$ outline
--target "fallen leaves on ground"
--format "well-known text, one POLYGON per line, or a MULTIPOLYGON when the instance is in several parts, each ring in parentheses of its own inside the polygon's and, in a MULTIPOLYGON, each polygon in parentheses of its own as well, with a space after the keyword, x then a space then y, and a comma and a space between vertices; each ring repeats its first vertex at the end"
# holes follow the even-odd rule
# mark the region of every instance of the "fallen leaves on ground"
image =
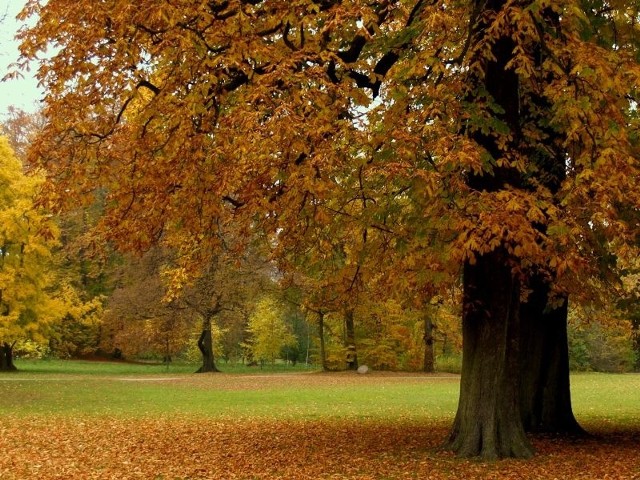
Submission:
POLYGON ((455 459, 452 454, 437 448, 446 437, 448 426, 421 424, 387 425, 364 422, 328 420, 323 421, 219 420, 189 417, 171 417, 130 419, 95 417, 76 419, 60 417, 13 418, 4 416, 0 421, 0 476, 4 480, 41 479, 284 479, 352 479, 356 480, 397 479, 640 479, 639 432, 610 432, 602 437, 582 440, 533 439, 538 455, 530 461, 507 460, 491 463, 455 459))

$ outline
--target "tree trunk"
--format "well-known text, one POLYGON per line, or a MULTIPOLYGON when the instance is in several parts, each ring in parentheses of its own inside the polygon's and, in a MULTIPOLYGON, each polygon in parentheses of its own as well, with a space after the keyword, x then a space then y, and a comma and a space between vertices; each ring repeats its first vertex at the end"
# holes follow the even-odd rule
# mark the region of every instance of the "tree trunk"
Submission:
POLYGON ((521 413, 524 427, 526 431, 545 433, 568 434, 576 435, 585 433, 576 420, 572 410, 570 389, 567 329, 568 301, 564 297, 560 306, 551 309, 549 305, 550 286, 540 276, 533 274, 529 280, 531 292, 526 302, 520 305, 521 330, 521 413))
POLYGON ((635 310, 631 316, 631 320, 633 328, 637 333, 633 336, 633 347, 636 354, 635 358, 636 358, 634 369, 636 371, 640 371, 640 318, 635 310))
POLYGON ((0 347, 0 371, 16 371, 17 369, 13 362, 13 348, 15 344, 10 344, 4 341, 0 347))
POLYGON ((532 456, 533 450, 525 434, 520 413, 519 362, 519 307, 520 287, 518 279, 514 277, 508 256, 499 250, 477 258, 477 263, 473 265, 466 263, 464 269, 463 344, 463 361, 459 405, 448 445, 458 456, 491 459, 510 457, 527 458, 532 456))
POLYGON ((435 370, 434 339, 433 335, 434 325, 431 316, 431 312, 427 310, 424 317, 424 331, 423 340, 425 346, 423 364, 423 371, 427 373, 433 373, 435 370))
POLYGON ((318 330, 320 345, 320 360, 322 371, 329 371, 327 363, 325 342, 324 333, 324 312, 320 311, 318 314, 318 330))
POLYGON ((347 350, 346 359, 346 366, 347 370, 358 370, 358 362, 355 338, 354 313, 352 309, 348 309, 345 313, 345 333, 346 331, 345 345, 347 350))
POLYGON ((219 372, 215 364, 214 358, 211 320, 210 318, 204 322, 203 330, 198 340, 198 347, 202 355, 203 363, 196 373, 219 372))
MULTIPOLYGON (((521 290, 519 278, 513 272, 519 266, 514 258, 508 254, 505 247, 501 247, 476 258, 476 264, 465 262, 463 281, 463 362, 459 405, 448 445, 459 456, 491 459, 508 457, 529 458, 534 452, 526 436, 520 409, 521 397, 519 377, 521 373, 519 352, 521 340, 519 307, 521 290)), ((477 128, 470 131, 470 135, 493 159, 510 158, 515 149, 520 149, 521 111, 519 75, 510 64, 513 58, 515 43, 507 26, 503 31, 491 31, 493 15, 505 8, 505 0, 475 0, 476 17, 472 21, 472 60, 483 66, 470 74, 467 101, 486 104, 483 91, 488 94, 497 107, 491 115, 509 129, 509 138, 496 136, 497 132, 491 133, 490 118, 486 122, 487 129, 477 128), (483 48, 491 48, 491 59, 483 48), (487 41, 479 51, 475 49, 487 41)), ((505 163, 482 175, 470 174, 467 183, 470 188, 479 192, 494 192, 510 188, 522 188, 522 173, 505 163)))

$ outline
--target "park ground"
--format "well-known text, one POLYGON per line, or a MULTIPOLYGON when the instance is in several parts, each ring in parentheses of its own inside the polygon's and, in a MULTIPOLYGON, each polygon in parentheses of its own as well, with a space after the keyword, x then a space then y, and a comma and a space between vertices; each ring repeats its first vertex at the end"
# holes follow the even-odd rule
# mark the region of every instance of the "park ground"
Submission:
POLYGON ((531 460, 507 460, 490 463, 458 459, 441 448, 455 413, 460 378, 447 374, 434 375, 378 373, 372 374, 264 371, 195 375, 185 368, 84 362, 18 362, 19 372, 0 375, 0 478, 4 480, 41 479, 359 479, 640 479, 640 375, 581 374, 571 377, 575 415, 594 436, 582 440, 537 436, 531 438, 538 454, 531 460))

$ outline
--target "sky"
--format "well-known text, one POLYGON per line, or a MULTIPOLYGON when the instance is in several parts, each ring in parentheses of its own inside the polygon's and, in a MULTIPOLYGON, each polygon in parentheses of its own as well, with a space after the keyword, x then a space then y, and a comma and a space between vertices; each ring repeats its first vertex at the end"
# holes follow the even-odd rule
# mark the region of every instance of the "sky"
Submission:
MULTIPOLYGON (((17 21, 15 17, 25 3, 23 0, 0 0, 0 17, 2 21, 0 25, 0 79, 6 75, 11 64, 17 60, 18 54, 18 43, 13 39, 16 33, 23 24, 17 21)), ((23 79, 0 82, 0 122, 5 115, 10 105, 31 112, 38 110, 38 101, 43 95, 42 90, 38 88, 37 83, 30 72, 25 72, 23 79)))

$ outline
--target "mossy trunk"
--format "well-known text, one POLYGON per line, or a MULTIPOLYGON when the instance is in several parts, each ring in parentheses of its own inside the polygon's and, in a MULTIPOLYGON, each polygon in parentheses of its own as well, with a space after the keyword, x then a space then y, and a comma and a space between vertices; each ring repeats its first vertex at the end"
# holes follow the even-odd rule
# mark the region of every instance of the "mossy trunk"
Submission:
POLYGON ((0 371, 16 371, 17 369, 13 362, 13 348, 14 344, 10 344, 4 341, 0 347, 0 371))
POLYGON ((493 459, 509 457, 527 458, 532 456, 533 450, 526 436, 520 412, 519 357, 520 332, 519 311, 520 285, 518 279, 514 277, 508 257, 500 250, 478 257, 475 264, 466 263, 464 269, 463 344, 463 361, 459 404, 452 431, 447 446, 462 457, 480 457, 484 459, 493 459))
POLYGON ((549 304, 550 287, 540 276, 534 275, 529 279, 530 296, 520 305, 521 332, 521 414, 525 430, 533 432, 578 435, 585 433, 576 420, 572 410, 570 388, 567 329, 568 301, 566 297, 558 299, 560 305, 549 304))

